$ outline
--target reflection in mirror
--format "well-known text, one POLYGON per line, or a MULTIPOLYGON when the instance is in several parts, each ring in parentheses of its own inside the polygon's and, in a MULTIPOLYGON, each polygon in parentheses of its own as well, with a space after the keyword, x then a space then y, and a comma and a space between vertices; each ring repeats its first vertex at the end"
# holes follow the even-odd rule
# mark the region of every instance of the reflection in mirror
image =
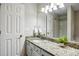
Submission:
POLYGON ((45 36, 50 37, 57 37, 66 36, 67 32, 67 17, 65 4, 61 3, 62 4, 50 3, 42 3, 38 4, 38 25, 40 28, 43 34, 45 34, 45 36))

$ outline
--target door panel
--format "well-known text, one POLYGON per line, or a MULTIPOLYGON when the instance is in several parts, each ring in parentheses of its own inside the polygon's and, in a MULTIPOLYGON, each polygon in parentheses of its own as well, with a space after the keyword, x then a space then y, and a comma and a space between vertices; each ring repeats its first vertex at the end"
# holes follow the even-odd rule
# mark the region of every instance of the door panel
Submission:
POLYGON ((24 44, 19 41, 21 41, 23 37, 21 39, 20 35, 23 35, 24 30, 23 32, 23 30, 24 26, 23 28, 24 24, 23 26, 24 19, 23 15, 24 16, 23 10, 24 12, 24 6, 21 4, 1 4, 1 21, 0 19, 1 23, 1 29, 0 29, 2 33, 1 32, 0 41, 1 42, 0 45, 1 50, 0 48, 1 52, 1 55, 6 56, 4 55, 9 56, 11 56, 20 55, 20 54, 22 47, 20 47, 24 44))
POLYGON ((20 33, 20 16, 17 16, 16 19, 16 32, 19 33, 20 33))
POLYGON ((20 53, 20 40, 18 38, 16 41, 16 54, 19 55, 20 53))
POLYGON ((6 39, 6 43, 5 41, 6 45, 5 43, 6 50, 6 54, 7 56, 11 56, 12 54, 12 39, 6 39))

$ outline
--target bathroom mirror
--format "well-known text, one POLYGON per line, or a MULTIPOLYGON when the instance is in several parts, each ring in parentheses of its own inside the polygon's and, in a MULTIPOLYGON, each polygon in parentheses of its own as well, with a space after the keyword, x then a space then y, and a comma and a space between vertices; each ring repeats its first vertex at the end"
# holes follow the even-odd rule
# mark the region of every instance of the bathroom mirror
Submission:
MULTIPOLYGON (((53 9, 52 6, 53 7, 51 3, 41 3, 39 4, 38 5, 38 15, 37 13, 38 17, 37 16, 38 27, 40 27, 43 35, 44 33, 45 35, 45 36, 49 37, 53 37, 51 38, 56 37, 66 36, 67 34, 67 14, 65 4, 64 7, 58 8, 58 4, 56 7, 57 7, 57 10, 55 10, 56 8, 53 9), (49 10, 47 10, 47 12, 43 9, 45 9, 49 8, 49 10), (52 9, 50 9, 51 7, 52 9)), ((55 5, 56 5, 56 4, 55 3, 55 5)))
POLYGON ((79 41, 78 37, 79 39, 79 25, 78 27, 79 23, 78 24, 79 20, 79 7, 78 9, 79 4, 77 3, 63 3, 63 6, 61 2, 61 4, 57 3, 52 3, 54 4, 50 3, 41 3, 37 4, 37 10, 38 8, 37 13, 37 25, 41 30, 43 35, 44 33, 46 37, 57 38, 65 36, 67 36, 68 40, 71 41, 79 41), (59 6, 60 5, 62 6, 59 6))

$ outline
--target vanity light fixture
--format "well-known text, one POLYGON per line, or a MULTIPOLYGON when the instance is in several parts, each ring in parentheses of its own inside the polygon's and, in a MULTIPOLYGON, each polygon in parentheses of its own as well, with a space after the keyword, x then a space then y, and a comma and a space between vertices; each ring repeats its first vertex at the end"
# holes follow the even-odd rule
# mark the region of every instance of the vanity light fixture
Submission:
POLYGON ((52 12, 52 10, 57 10, 59 8, 63 8, 64 6, 64 4, 62 3, 51 3, 50 5, 46 5, 45 8, 42 8, 41 11, 47 13, 49 12, 47 11, 52 12))

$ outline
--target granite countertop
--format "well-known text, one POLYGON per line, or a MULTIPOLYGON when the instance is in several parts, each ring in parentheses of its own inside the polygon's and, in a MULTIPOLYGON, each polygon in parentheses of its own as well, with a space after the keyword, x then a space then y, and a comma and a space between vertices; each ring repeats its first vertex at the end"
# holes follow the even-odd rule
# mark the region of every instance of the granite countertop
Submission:
POLYGON ((43 49, 56 56, 79 56, 79 50, 74 48, 72 48, 68 46, 67 46, 64 48, 60 47, 60 44, 46 40, 44 40, 39 38, 35 38, 31 37, 33 38, 30 37, 25 40, 27 40, 36 45, 43 49))

